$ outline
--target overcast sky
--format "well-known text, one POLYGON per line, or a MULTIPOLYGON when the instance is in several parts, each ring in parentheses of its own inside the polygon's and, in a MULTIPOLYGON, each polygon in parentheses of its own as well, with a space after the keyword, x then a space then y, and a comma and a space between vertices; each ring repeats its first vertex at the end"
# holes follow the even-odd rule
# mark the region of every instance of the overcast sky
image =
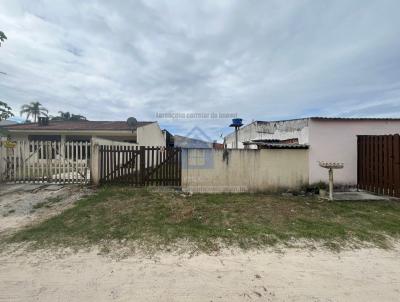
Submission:
POLYGON ((325 116, 400 116, 400 1, 354 1, 300 1, 221 0, 199 1, 127 1, 72 1, 0 0, 0 30, 4 31, 8 39, 0 48, 0 99, 9 103, 17 113, 22 104, 32 101, 40 101, 54 116, 59 110, 82 114, 92 120, 124 120, 131 115, 141 120, 158 120, 162 126, 184 135, 194 126, 199 126, 212 139, 217 138, 221 132, 227 133, 230 119, 168 119, 157 117, 156 113, 219 113, 236 114, 248 123, 254 120, 270 120, 320 115, 325 116))

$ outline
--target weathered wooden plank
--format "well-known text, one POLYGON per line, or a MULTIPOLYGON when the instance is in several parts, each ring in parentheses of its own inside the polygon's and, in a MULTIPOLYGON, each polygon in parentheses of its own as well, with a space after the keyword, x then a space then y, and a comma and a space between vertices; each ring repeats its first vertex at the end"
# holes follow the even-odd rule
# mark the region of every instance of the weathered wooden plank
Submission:
POLYGON ((399 197, 400 197, 400 138, 399 134, 395 134, 394 137, 393 147, 394 159, 394 196, 399 197))

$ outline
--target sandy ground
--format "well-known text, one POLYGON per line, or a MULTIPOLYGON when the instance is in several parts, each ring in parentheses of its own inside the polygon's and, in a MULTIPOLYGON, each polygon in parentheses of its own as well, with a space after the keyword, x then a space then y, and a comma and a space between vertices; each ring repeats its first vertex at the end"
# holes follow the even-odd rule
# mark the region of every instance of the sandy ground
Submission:
MULTIPOLYGON (((222 252, 216 255, 196 255, 165 253, 150 257, 138 252, 122 259, 116 254, 104 256, 94 250, 77 252, 55 251, 27 251, 22 248, 4 248, 0 254, 0 301, 179 301, 400 301, 400 243, 390 250, 370 249, 349 250, 336 253, 320 248, 314 250, 304 249, 288 249, 245 252, 237 250, 222 252)), ((0 187, 0 235, 12 232, 28 224, 32 224, 58 213, 71 206, 81 196, 91 192, 78 187, 20 186, 0 187), (44 206, 34 208, 40 202, 45 202, 44 206)))
POLYGON ((58 185, 26 184, 14 184, 10 185, 0 185, 0 235, 7 234, 25 226, 40 222, 45 219, 58 214, 62 211, 70 207, 84 195, 91 194, 92 191, 84 187, 73 185, 62 186, 58 185))
POLYGON ((225 251, 218 255, 199 255, 195 256, 164 254, 148 258, 144 256, 131 256, 125 259, 117 260, 91 252, 81 252, 57 257, 49 253, 32 253, 19 256, 4 253, 0 255, 0 301, 400 301, 400 244, 394 250, 364 249, 335 253, 321 249, 312 251, 301 249, 287 249, 282 253, 274 251, 245 252, 235 251, 225 251))

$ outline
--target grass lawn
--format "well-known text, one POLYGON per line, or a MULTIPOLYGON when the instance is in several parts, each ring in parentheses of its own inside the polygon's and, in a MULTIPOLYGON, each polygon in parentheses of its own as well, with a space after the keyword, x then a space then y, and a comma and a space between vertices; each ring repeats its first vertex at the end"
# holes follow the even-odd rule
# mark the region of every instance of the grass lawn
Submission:
POLYGON ((391 238, 400 238, 400 202, 394 201, 322 202, 314 197, 283 196, 276 194, 197 194, 185 198, 178 193, 158 193, 143 189, 135 189, 123 187, 107 187, 101 189, 96 194, 80 200, 75 206, 59 215, 30 228, 22 230, 5 240, 9 242, 17 242, 28 241, 39 247, 54 246, 85 246, 110 241, 133 241, 148 246, 159 248, 169 246, 181 240, 188 240, 198 249, 205 251, 215 250, 222 245, 235 246, 247 249, 274 245, 278 243, 289 244, 298 239, 309 239, 316 240, 333 249, 349 244, 361 245, 367 242, 383 248, 388 247, 391 238))

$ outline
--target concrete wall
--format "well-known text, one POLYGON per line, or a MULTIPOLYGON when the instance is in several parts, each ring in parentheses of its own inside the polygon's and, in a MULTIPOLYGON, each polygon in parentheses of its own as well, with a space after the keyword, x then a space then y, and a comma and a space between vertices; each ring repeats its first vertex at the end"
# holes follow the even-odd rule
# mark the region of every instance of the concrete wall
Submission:
MULTIPOLYGON (((252 140, 257 139, 278 139, 283 140, 287 139, 298 138, 300 144, 309 144, 309 119, 296 119, 298 120, 284 121, 278 121, 268 122, 256 121, 241 128, 238 133, 238 148, 244 148, 243 142, 252 140)), ((225 142, 228 148, 234 148, 235 138, 235 134, 231 133, 225 137, 225 142)))
POLYGON ((152 123, 145 126, 141 127, 137 129, 137 143, 142 146, 150 146, 165 147, 166 145, 166 141, 164 135, 159 126, 158 123, 152 123))
POLYGON ((379 135, 400 133, 400 121, 392 120, 393 121, 383 120, 315 120, 313 118, 310 122, 310 139, 309 160, 310 166, 309 170, 310 180, 310 184, 321 180, 327 182, 328 178, 328 171, 318 166, 318 161, 335 161, 344 163, 344 169, 334 171, 334 178, 335 184, 349 185, 353 186, 357 184, 357 135, 379 135))
POLYGON ((308 183, 308 150, 300 149, 295 150, 291 149, 257 150, 242 149, 234 150, 192 149, 183 149, 182 154, 182 187, 186 190, 190 190, 198 192, 239 192, 248 191, 252 192, 261 191, 271 191, 289 188, 294 189, 308 183))

